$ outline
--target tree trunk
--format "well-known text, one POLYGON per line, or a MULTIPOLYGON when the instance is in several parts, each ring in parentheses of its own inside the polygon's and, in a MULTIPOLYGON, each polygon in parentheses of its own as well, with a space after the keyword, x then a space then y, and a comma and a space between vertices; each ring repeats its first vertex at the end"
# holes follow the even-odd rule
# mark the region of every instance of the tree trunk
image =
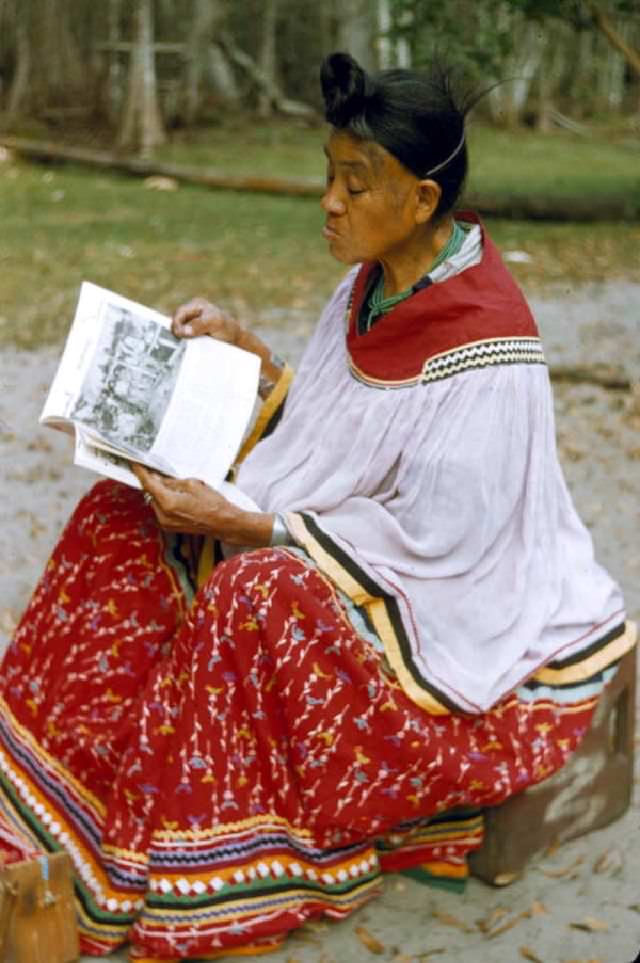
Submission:
MULTIPOLYGON (((106 113, 110 120, 114 123, 120 112, 122 99, 122 64, 117 51, 112 49, 107 53, 108 63, 106 85, 106 113)), ((121 0, 108 0, 107 15, 108 43, 115 45, 120 39, 120 22, 121 0)))
POLYGON ((31 48, 29 28, 29 23, 31 0, 22 0, 22 11, 16 9, 15 14, 16 40, 16 68, 9 94, 7 110, 10 119, 20 114, 23 109, 27 105, 29 89, 29 80, 31 72, 31 48))
POLYGON ((155 63, 154 42, 153 0, 137 0, 135 15, 135 43, 131 53, 127 99, 124 110, 118 140, 119 147, 137 150, 143 155, 147 154, 155 148, 165 142, 166 138, 158 101, 155 63))
POLYGON ((8 112, 11 117, 20 114, 37 114, 48 108, 91 105, 94 84, 88 82, 86 66, 82 63, 76 42, 71 32, 70 22, 73 12, 64 0, 16 0, 14 14, 16 37, 16 67, 8 99, 8 112))
POLYGON ((569 57, 572 46, 575 42, 573 34, 567 29, 559 29, 550 35, 548 48, 538 70, 538 103, 536 121, 536 127, 542 134, 550 131, 552 124, 552 118, 554 114, 554 98, 558 92, 562 77, 564 65, 569 57))
POLYGON ((593 107, 593 96, 585 94, 593 88, 593 64, 596 35, 592 30, 582 30, 578 35, 576 56, 573 64, 572 79, 569 86, 569 93, 572 113, 582 119, 587 116, 593 107))
POLYGON ((500 125, 508 128, 516 126, 520 121, 535 79, 539 71, 548 38, 548 32, 542 23, 525 19, 520 15, 503 7, 499 12, 502 30, 509 27, 515 37, 512 54, 505 61, 503 82, 489 91, 488 100, 494 121, 500 125))
POLYGON ((338 32, 338 47, 352 55, 361 66, 368 70, 376 69, 375 35, 377 31, 376 14, 376 5, 369 0, 341 0, 337 13, 339 19, 338 32))
POLYGON ((203 81, 209 67, 208 63, 211 39, 215 27, 221 25, 225 12, 216 0, 195 0, 195 7, 187 42, 188 58, 186 65, 185 88, 184 119, 187 125, 191 125, 197 120, 201 105, 203 81))
MULTIPOLYGON (((259 69, 272 89, 277 87, 276 58, 276 32, 278 5, 278 0, 263 0, 263 13, 260 48, 258 58, 259 69)), ((258 111, 260 117, 267 118, 272 114, 273 102, 266 90, 262 89, 259 93, 258 100, 258 111)))
POLYGON ((611 45, 615 47, 624 57, 630 68, 637 77, 640 77, 640 52, 629 45, 621 34, 615 27, 608 15, 603 11, 594 0, 583 0, 592 16, 597 27, 607 39, 611 45))

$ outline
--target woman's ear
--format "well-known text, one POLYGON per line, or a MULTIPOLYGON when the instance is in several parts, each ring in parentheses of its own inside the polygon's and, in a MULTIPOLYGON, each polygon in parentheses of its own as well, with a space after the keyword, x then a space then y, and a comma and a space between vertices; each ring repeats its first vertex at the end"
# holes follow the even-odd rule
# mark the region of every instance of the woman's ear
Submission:
POLYGON ((426 224, 431 220, 438 206, 442 192, 441 186, 433 180, 429 179, 425 179, 418 182, 416 186, 417 198, 415 216, 417 224, 426 224))

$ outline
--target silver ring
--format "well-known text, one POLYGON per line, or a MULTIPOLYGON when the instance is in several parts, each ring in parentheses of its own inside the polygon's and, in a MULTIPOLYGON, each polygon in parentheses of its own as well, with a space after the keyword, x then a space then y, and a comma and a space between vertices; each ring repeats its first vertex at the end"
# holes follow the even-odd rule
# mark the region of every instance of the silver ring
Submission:
POLYGON ((147 505, 152 505, 153 501, 153 497, 150 492, 144 492, 143 497, 144 500, 147 505))

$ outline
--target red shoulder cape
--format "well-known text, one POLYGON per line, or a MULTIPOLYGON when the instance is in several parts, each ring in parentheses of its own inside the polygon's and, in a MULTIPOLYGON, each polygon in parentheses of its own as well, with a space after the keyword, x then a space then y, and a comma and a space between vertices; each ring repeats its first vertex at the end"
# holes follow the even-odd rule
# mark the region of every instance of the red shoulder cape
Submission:
MULTIPOLYGON (((468 362, 473 357, 479 364, 465 363, 464 367, 476 367, 490 363, 543 362, 537 327, 523 295, 504 264, 496 247, 481 227, 483 239, 482 259, 479 264, 444 282, 428 286, 397 305, 365 334, 357 334, 357 320, 371 272, 376 268, 376 261, 363 264, 355 279, 348 314, 347 348, 353 374, 371 384, 395 386, 435 379, 434 372, 439 371, 439 377, 455 373, 463 352, 468 362)), ((477 216, 464 212, 457 219, 479 223, 477 216)))

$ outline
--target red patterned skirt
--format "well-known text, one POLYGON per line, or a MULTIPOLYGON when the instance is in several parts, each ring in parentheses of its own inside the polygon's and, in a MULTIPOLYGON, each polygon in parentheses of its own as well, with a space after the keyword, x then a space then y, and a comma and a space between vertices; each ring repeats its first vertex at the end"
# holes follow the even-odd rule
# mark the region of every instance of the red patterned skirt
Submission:
POLYGON ((78 506, 47 566, 2 664, 0 715, 0 813, 42 849, 67 849, 75 865, 82 952, 103 955, 129 940, 132 958, 212 957, 252 945, 254 953, 274 947, 293 928, 318 915, 345 916, 379 891, 382 871, 423 864, 434 877, 460 879, 466 875, 465 855, 481 843, 480 807, 497 803, 560 768, 589 724, 598 692, 555 698, 549 689, 519 690, 483 716, 431 716, 407 699, 377 651, 354 631, 330 583, 294 553, 281 548, 249 551, 219 565, 190 605, 153 515, 136 491, 103 481, 78 506))

